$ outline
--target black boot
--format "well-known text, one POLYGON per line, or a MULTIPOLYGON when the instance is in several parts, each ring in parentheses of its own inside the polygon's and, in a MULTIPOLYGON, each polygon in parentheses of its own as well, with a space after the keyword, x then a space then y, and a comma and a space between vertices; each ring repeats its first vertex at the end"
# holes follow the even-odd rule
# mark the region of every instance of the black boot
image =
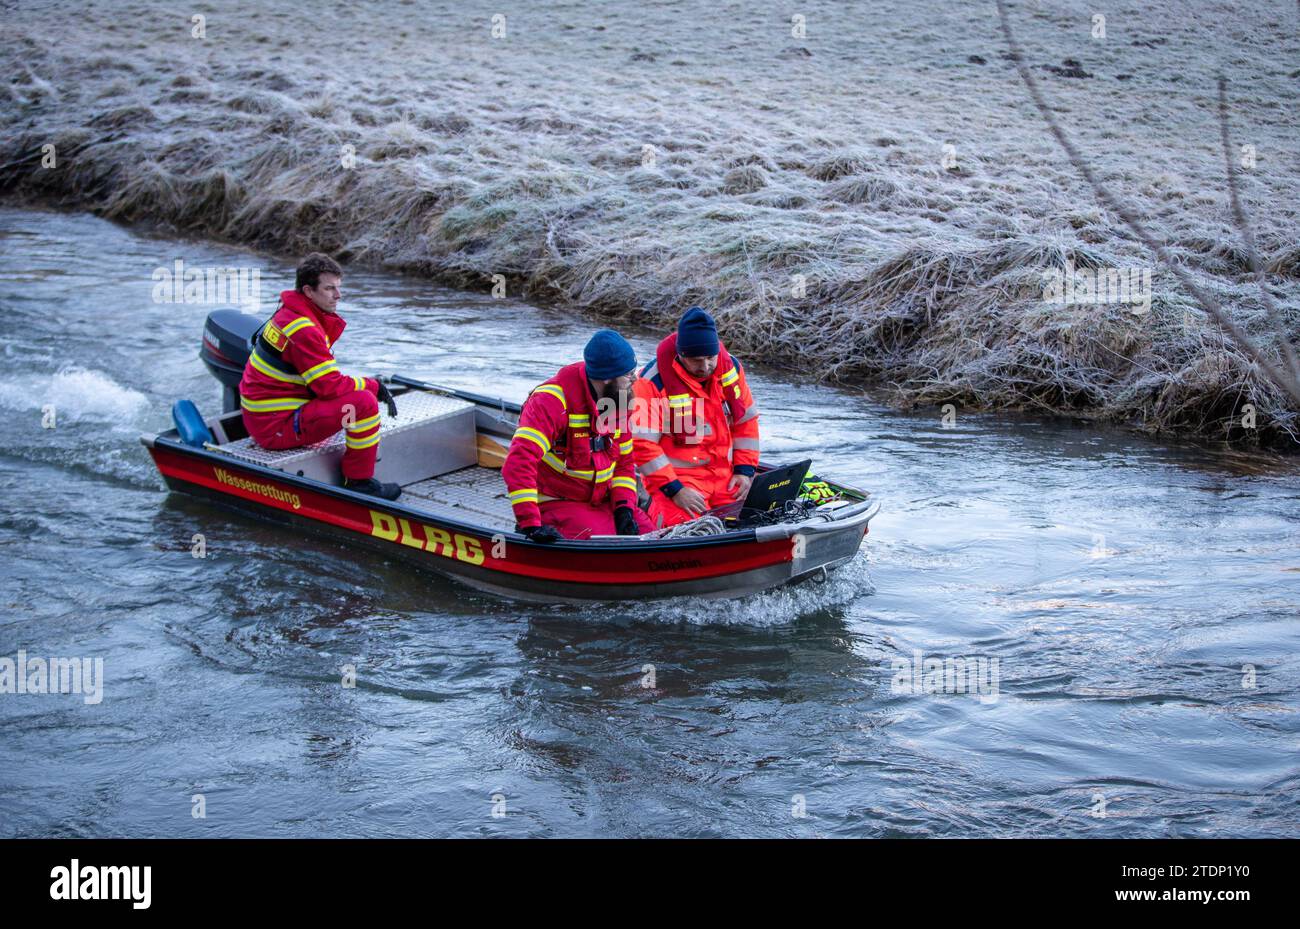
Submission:
POLYGON ((344 487, 355 492, 375 496, 387 500, 395 500, 401 495, 401 488, 399 484, 381 482, 372 477, 364 479, 344 479, 344 487))

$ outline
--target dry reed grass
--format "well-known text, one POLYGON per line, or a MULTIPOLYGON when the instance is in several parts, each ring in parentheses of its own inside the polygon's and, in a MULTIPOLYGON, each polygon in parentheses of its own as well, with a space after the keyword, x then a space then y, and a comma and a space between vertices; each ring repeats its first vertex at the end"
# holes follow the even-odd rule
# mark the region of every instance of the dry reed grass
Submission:
MULTIPOLYGON (((493 274, 505 274, 512 294, 569 305, 600 318, 663 328, 693 302, 715 310, 728 343, 743 356, 837 383, 879 385, 900 403, 1045 411, 1248 445, 1295 446, 1300 406, 1191 301, 1172 276, 1157 274, 1150 314, 1113 304, 1045 304, 1043 275, 1052 269, 1152 266, 1141 246, 1064 163, 1026 96, 988 10, 954 11, 950 4, 801 4, 810 34, 792 41, 788 16, 733 4, 550 4, 511 14, 507 39, 490 38, 491 3, 418 2, 309 7, 340 48, 309 56, 302 41, 306 4, 236 2, 208 11, 208 39, 191 39, 190 22, 156 0, 83 3, 54 34, 40 8, 14 10, 1 43, 0 191, 112 217, 292 253, 321 248, 350 261, 418 273, 462 287, 488 288, 493 274), (41 168, 43 145, 55 145, 60 167, 41 168)), ((1161 3, 1111 19, 1114 42, 1090 44, 1086 9, 1016 9, 1035 64, 1079 58, 1089 79, 1041 70, 1083 151, 1198 285, 1216 298, 1269 358, 1284 358, 1267 316, 1271 312, 1293 340, 1300 329, 1300 247, 1296 243, 1293 80, 1268 63, 1296 50, 1295 31, 1264 10, 1237 10, 1229 33, 1215 32, 1217 4, 1161 3), (1241 179, 1257 233, 1258 274, 1234 227, 1212 97, 1214 67, 1227 67, 1244 91, 1233 104, 1235 130, 1259 148, 1260 165, 1241 179), (1144 45, 1131 37, 1156 34, 1170 41, 1144 45)))

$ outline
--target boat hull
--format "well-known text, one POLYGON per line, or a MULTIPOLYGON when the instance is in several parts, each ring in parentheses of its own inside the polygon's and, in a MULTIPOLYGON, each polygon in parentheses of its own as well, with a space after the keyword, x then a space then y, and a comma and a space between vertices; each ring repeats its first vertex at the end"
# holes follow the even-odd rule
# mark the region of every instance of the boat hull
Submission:
POLYGON ((383 501, 183 444, 165 436, 145 436, 144 441, 168 487, 301 530, 333 536, 459 580, 479 590, 513 598, 547 602, 642 600, 678 597, 739 597, 826 573, 856 556, 873 511, 856 513, 853 518, 811 527, 768 527, 707 537, 630 543, 626 541, 563 541, 548 545, 535 544, 518 534, 435 517, 395 502, 383 501))

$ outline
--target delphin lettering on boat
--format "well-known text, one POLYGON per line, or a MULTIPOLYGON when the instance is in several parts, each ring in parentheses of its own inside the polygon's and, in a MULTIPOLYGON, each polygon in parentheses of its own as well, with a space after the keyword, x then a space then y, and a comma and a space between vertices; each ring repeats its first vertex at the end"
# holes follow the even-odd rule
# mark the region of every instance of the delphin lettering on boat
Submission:
POLYGON ((702 566, 702 562, 696 559, 677 559, 668 561, 650 561, 647 566, 650 570, 659 571, 675 571, 690 568, 697 568, 702 566))

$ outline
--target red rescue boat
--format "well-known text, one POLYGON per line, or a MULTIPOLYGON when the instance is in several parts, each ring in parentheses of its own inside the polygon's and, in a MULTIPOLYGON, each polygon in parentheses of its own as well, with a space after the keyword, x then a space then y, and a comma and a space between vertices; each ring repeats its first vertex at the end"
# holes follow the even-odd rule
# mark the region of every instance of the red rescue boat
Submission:
POLYGON ((569 601, 741 596, 827 574, 855 557, 878 505, 860 490, 828 480, 833 499, 763 524, 679 537, 607 537, 539 545, 518 534, 499 469, 521 410, 518 404, 399 376, 391 379, 400 416, 383 420, 377 478, 402 484, 403 496, 393 503, 343 489, 338 475, 344 436, 300 449, 267 452, 250 442, 238 408, 237 388, 252 333, 262 320, 235 311, 219 310, 208 316, 200 357, 226 389, 222 412, 178 428, 141 437, 170 490, 195 495, 300 529, 336 535, 456 578, 480 590, 528 600, 569 601))

